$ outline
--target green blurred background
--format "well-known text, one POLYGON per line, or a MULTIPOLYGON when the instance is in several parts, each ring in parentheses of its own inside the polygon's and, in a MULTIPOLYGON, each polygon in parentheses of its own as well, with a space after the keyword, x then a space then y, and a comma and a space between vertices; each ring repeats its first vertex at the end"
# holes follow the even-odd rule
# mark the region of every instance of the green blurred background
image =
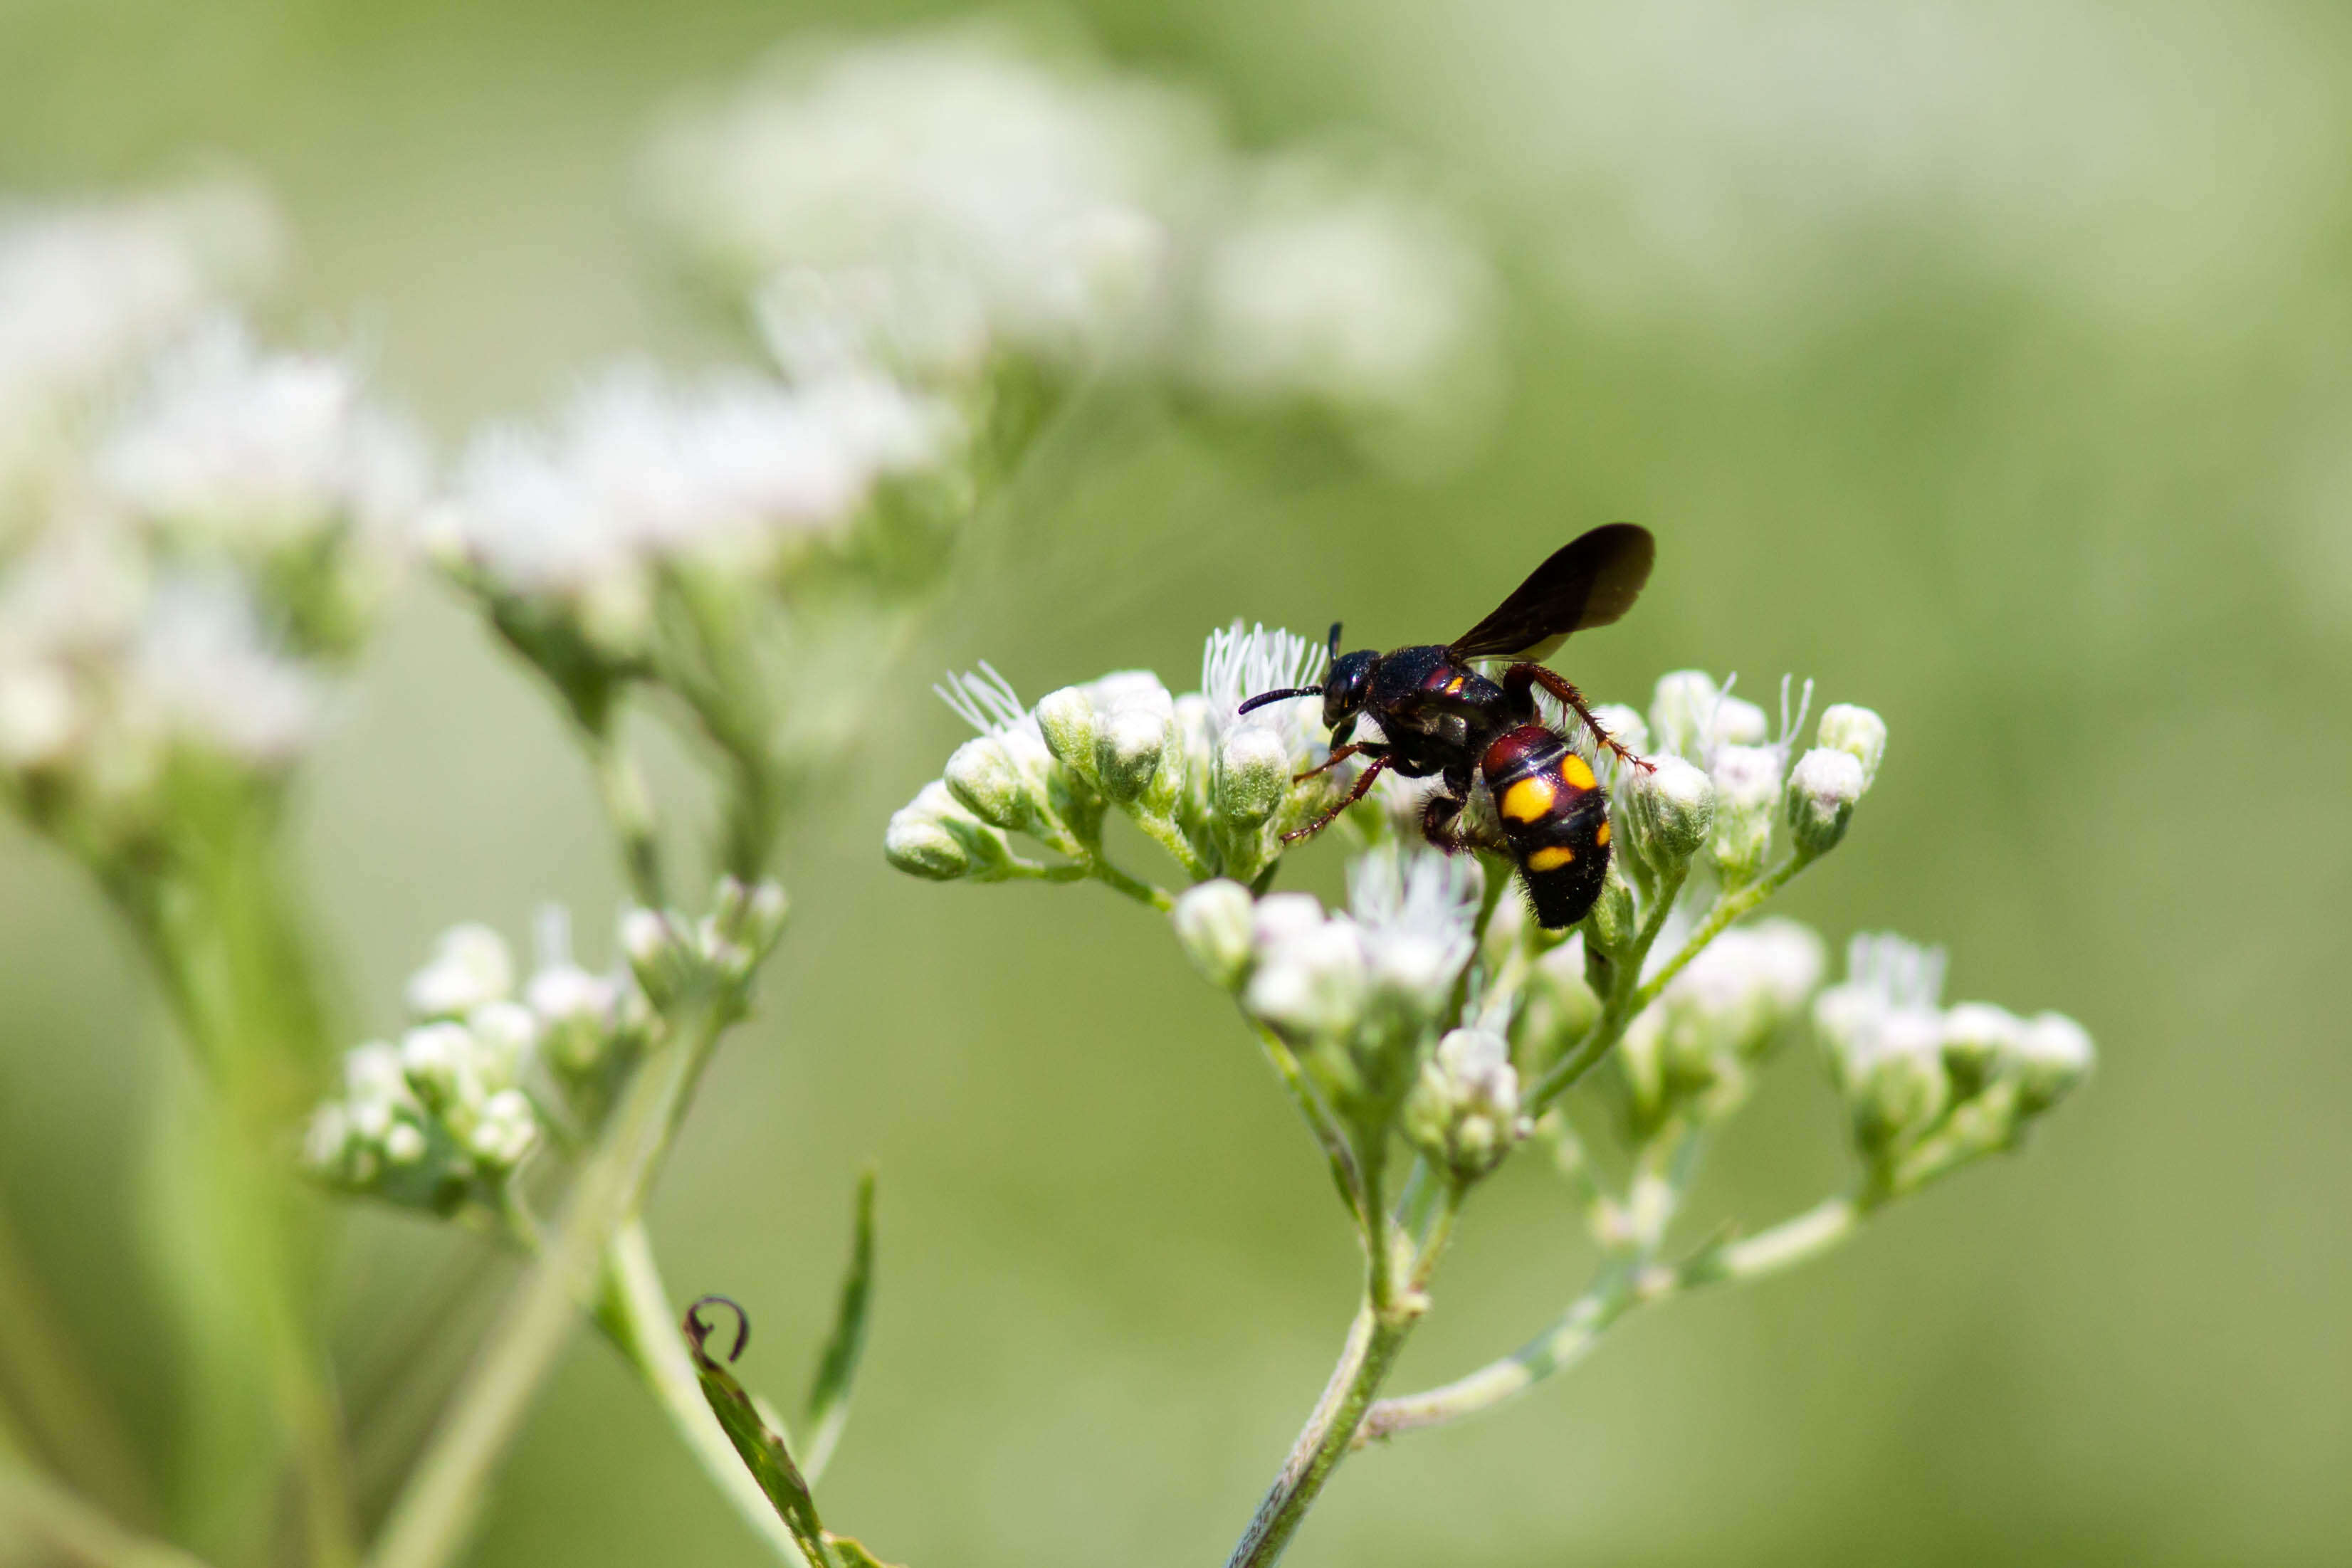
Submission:
MULTIPOLYGON (((1351 1463, 1303 1536, 1296 1563, 2342 1563, 2352 1551, 2352 1155, 2344 949, 2352 905, 2352 11, 2327 5, 1827 4, 1115 0, 1059 14, 1118 63, 1208 91, 1245 143, 1367 128, 1419 159, 1485 225, 1507 274, 1511 398, 1489 447, 1449 476, 1386 477, 1276 443, 1220 443, 1143 407, 1095 410, 1078 458, 1036 478, 1008 570, 959 591, 892 694, 860 767, 801 827, 786 861, 799 914, 757 1021, 716 1069, 653 1216, 675 1289, 730 1291, 752 1311, 751 1381, 795 1387, 827 1316, 856 1168, 882 1171, 880 1314, 827 1514, 918 1565, 1219 1561, 1318 1390, 1353 1302, 1353 1249, 1307 1141, 1229 1012, 1148 916, 1092 888, 939 889, 887 872, 880 831, 958 738, 930 671, 989 657, 1027 694, 1133 664, 1188 685, 1203 630, 1237 614, 1391 643, 1450 635, 1568 533, 1623 516, 1660 533, 1661 568, 1638 613, 1570 661, 1588 691, 1637 701, 1666 668, 1738 669, 1751 695, 1789 669, 1887 716, 1892 756, 1853 839, 1788 901, 1832 939, 1883 925, 1951 946, 1953 994, 2076 1014, 2100 1041, 2101 1077, 2028 1151, 1899 1208, 1823 1267, 1633 1321, 1585 1368, 1496 1415, 1351 1463)), ((543 402, 593 359, 642 345, 688 361, 714 350, 630 218, 629 164, 652 116, 795 28, 913 23, 937 6, 740 4, 8 2, 0 12, 0 188, 54 192, 148 181, 226 152, 276 184, 302 244, 294 327, 357 328, 391 387, 442 434, 543 402)), ((414 588, 307 780, 302 848, 353 1037, 393 1023, 399 982, 444 925, 480 917, 520 938, 540 899, 567 899, 593 931, 619 892, 586 783, 544 700, 443 593, 414 588)), ((140 1167, 178 1058, 126 944, 62 862, 0 826, 0 1172, 11 1217, 115 1395, 152 1413, 173 1389, 145 1251, 140 1167)), ((609 1353, 581 1339, 506 1473, 478 1562, 762 1562, 609 1353)), ((1477 1207, 1399 1386, 1451 1375, 1547 1321, 1580 1277, 1577 1228, 1533 1160, 1477 1207)), ((430 1391, 447 1361, 383 1366, 390 1333, 427 1282, 468 1278, 478 1323, 506 1268, 442 1230, 370 1213, 344 1247, 341 1353, 355 1384, 430 1391)), ((1790 1059, 1713 1166, 1699 1202, 1769 1220, 1836 1179, 1834 1114, 1809 1061, 1790 1059)))

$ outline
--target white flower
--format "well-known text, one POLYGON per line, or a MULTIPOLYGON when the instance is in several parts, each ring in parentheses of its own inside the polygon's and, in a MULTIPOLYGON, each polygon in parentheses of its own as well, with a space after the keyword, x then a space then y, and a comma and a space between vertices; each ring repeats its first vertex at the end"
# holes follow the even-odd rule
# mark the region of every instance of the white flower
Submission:
POLYGON ((362 539, 387 546, 421 506, 427 480, 421 448, 413 434, 365 402, 358 368, 349 361, 319 354, 262 354, 233 318, 216 317, 155 366, 145 392, 105 440, 95 458, 97 477, 108 497, 152 526, 194 546, 264 554, 303 544, 333 528, 348 528, 362 539))
POLYGON ((514 980, 511 956, 504 939, 491 927, 470 923, 449 928, 436 942, 432 960, 410 978, 405 996, 410 1013, 420 1019, 458 1018, 511 996, 514 980))
POLYGON ((262 769, 283 766, 301 755, 313 733, 324 696, 320 681, 309 668, 267 647, 244 593, 228 579, 167 580, 157 589, 127 671, 134 701, 144 703, 167 733, 262 769))
POLYGON ((1305 1037, 1338 1037, 1352 1030, 1363 1013, 1369 982, 1366 947, 1356 924, 1343 916, 1300 925, 1286 932, 1280 941, 1261 946, 1258 963, 1246 986, 1244 1006, 1261 1019, 1305 1037))
POLYGON ((1365 854, 1349 867, 1350 907, 1360 927, 1373 977, 1419 1011, 1432 1014, 1443 1005, 1471 953, 1484 873, 1475 859, 1427 851, 1402 853, 1392 845, 1382 845, 1365 854))
POLYGON ((75 206, 0 208, 0 494, 85 405, 223 298, 270 272, 280 246, 278 217, 265 197, 248 184, 223 180, 155 194, 75 206))
POLYGON ((1196 327, 1185 335, 1192 372, 1214 391, 1255 402, 1299 401, 1374 414, 1429 420, 1477 412, 1486 400, 1494 283, 1483 259, 1443 211, 1394 191, 1288 158, 1250 175, 1242 213, 1212 244, 1201 267, 1196 327))
MULTIPOLYGON (((1119 339, 1155 295, 1168 245, 1163 214, 1209 145, 1197 110, 1159 90, 1032 62, 990 34, 969 30, 780 57, 730 99, 682 116, 655 148, 646 185, 656 208, 693 254, 742 282, 791 272, 800 292, 855 296, 836 320, 869 338, 856 351, 908 354, 932 371, 976 366, 974 318, 985 321, 988 339, 1059 358, 1119 339)), ((767 312, 790 361, 824 339, 796 299, 767 312)))
POLYGON ((671 388, 646 366, 621 366, 580 392, 545 434, 500 429, 479 438, 466 456, 442 527, 453 544, 508 591, 571 601, 592 625, 625 641, 638 631, 650 597, 649 572, 668 562, 688 562, 723 570, 763 570, 802 539, 834 538, 856 522, 880 478, 938 461, 950 447, 955 423, 944 408, 871 374, 799 390, 747 376, 719 377, 690 388, 671 388))

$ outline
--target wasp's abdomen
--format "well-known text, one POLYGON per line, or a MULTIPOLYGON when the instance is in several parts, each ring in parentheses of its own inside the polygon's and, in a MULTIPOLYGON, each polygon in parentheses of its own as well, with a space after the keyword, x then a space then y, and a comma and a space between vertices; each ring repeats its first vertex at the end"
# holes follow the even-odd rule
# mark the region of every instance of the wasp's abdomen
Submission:
POLYGON ((1512 729, 1493 741, 1481 758, 1481 770, 1492 796, 1509 852, 1518 866, 1539 924, 1549 930, 1571 926, 1582 918, 1599 896, 1609 863, 1611 833, 1605 796, 1589 764, 1548 727, 1530 725, 1512 729))

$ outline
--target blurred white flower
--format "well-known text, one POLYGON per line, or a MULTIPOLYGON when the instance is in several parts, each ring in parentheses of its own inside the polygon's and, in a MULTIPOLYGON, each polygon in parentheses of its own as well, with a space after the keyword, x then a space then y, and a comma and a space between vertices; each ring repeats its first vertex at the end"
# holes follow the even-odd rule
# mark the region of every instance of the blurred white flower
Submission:
POLYGON ((365 400, 360 370, 349 361, 322 354, 264 354, 236 319, 216 316, 155 365, 145 391, 103 441, 94 458, 97 481, 106 498, 183 548, 219 549, 238 556, 268 555, 346 527, 364 543, 388 548, 421 507, 429 479, 421 444, 415 434, 365 400))
POLYGON ((545 433, 500 428, 478 438, 465 457, 443 525, 452 544, 507 591, 568 601, 591 622, 624 634, 647 612, 651 571, 668 562, 691 562, 720 570, 764 570, 798 541, 837 536, 856 520, 880 478, 935 461, 952 441, 955 421, 943 407, 870 374, 796 390, 748 375, 719 377, 689 389, 668 386, 648 366, 622 365, 579 392, 545 433))
POLYGON ((224 298, 241 292, 273 270, 282 243, 278 216, 265 196, 245 183, 224 179, 148 195, 71 204, 0 206, 0 500, 26 476, 26 467, 50 454, 86 405, 224 298))
POLYGON ((145 705, 167 734, 265 771, 289 764, 301 754, 312 736, 325 697, 322 684, 310 668, 271 649, 239 584, 226 577, 166 579, 150 604, 129 664, 126 701, 134 716, 145 705))
POLYGON ((1282 160, 1244 179, 1245 193, 1231 225, 1213 238, 1201 266, 1192 329, 1182 335, 1191 373, 1210 390, 1247 402, 1307 402, 1360 414, 1460 422, 1491 402, 1493 366, 1487 363, 1496 288, 1486 262, 1446 212, 1366 179, 1350 179, 1298 160, 1282 160))
POLYGON ((970 29, 776 57, 729 99, 683 113, 652 148, 646 189, 658 214, 698 260, 743 285, 781 274, 793 280, 772 287, 765 314, 790 362, 826 319, 803 308, 814 291, 846 300, 849 309, 831 321, 877 329, 860 350, 907 353, 926 371, 970 368, 981 336, 1057 359, 1114 340, 1156 293, 1169 243, 1164 216, 1213 145, 1202 114, 1181 96, 1146 85, 1037 62, 994 33, 970 29))

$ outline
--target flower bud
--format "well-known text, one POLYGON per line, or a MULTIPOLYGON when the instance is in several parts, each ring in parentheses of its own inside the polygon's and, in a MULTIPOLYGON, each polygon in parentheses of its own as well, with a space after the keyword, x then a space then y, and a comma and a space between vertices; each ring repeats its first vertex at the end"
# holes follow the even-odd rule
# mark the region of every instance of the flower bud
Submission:
POLYGON ((1069 686, 1049 693, 1038 703, 1035 713, 1044 742, 1054 758, 1089 784, 1097 784, 1096 759, 1098 717, 1093 697, 1085 686, 1069 686))
POLYGON ((743 949, 753 959, 765 955, 781 934, 790 905, 782 886, 769 878, 751 887, 730 874, 720 876, 714 894, 714 912, 709 921, 711 945, 722 943, 743 949))
POLYGON ((995 736, 982 736, 964 743, 951 756, 943 773, 944 782, 958 800, 983 821, 1000 829, 1018 830, 1027 822, 1034 807, 1026 781, 1004 746, 995 736))
POLYGON ((1636 935, 1638 921, 1633 892, 1613 859, 1586 923, 1587 942, 1612 955, 1623 952, 1636 935))
POLYGON ((1742 698, 1724 695, 1717 702, 1708 730, 1707 738, 1715 745, 1759 746, 1764 742, 1769 732, 1769 720, 1761 707, 1742 698))
POLYGON ((1151 677, 1118 676, 1097 684, 1097 700, 1107 711, 1096 740, 1096 770, 1104 794, 1115 802, 1125 804, 1139 800, 1160 775, 1163 760, 1175 738, 1172 698, 1151 677))
POLYGON ((1456 1029, 1446 1033, 1423 1071, 1404 1111, 1403 1124, 1408 1138, 1446 1166, 1457 1181, 1472 1181, 1490 1172, 1529 1128, 1519 1113, 1519 1084, 1504 1038, 1483 1029, 1456 1029))
POLYGON ((540 1132, 536 1113, 528 1097, 519 1089, 506 1089, 488 1097, 480 1107, 464 1139, 466 1149, 491 1174, 499 1174, 516 1167, 539 1142, 540 1132))
POLYGON ((538 1020, 530 1009, 517 1003, 499 1002, 476 1010, 467 1019, 467 1030, 475 1045, 477 1071, 487 1087, 497 1089, 512 1086, 520 1082, 539 1036, 538 1020))
POLYGON ((1269 819, 1290 789, 1292 768, 1286 746, 1269 727, 1245 723, 1236 727, 1227 735, 1217 755, 1215 809, 1226 821, 1239 825, 1255 825, 1269 819))
POLYGON ((1785 812, 1796 852, 1807 861, 1826 852, 1842 840, 1866 784, 1864 766, 1849 752, 1818 747, 1805 753, 1790 771, 1785 793, 1785 812))
POLYGON ((1981 1091, 2002 1064, 2013 1058, 2021 1026, 2021 1021, 2004 1009, 1987 1003, 1959 1003, 1945 1012, 1942 1022, 1942 1056, 1957 1098, 1967 1100, 1981 1091))
POLYGON ((1254 913, 1251 898, 1245 887, 1226 878, 1198 883, 1179 897, 1171 915, 1178 938, 1195 966, 1213 983, 1229 991, 1239 988, 1252 960, 1254 913))
POLYGON ((1781 791, 1780 757, 1773 748, 1734 745, 1718 748, 1712 773, 1717 802, 1711 828, 1711 853, 1725 889, 1737 889, 1753 881, 1762 869, 1769 850, 1771 819, 1781 791))
POLYGON ((399 1050, 401 1066, 409 1088, 425 1107, 444 1118, 478 1104, 487 1096, 477 1071, 475 1041, 465 1027, 452 1022, 436 1022, 414 1028, 403 1036, 399 1050))
POLYGON ((1703 769, 1679 757, 1668 753, 1654 759, 1654 771, 1634 768, 1628 773, 1618 793, 1639 854, 1651 865, 1662 870, 1681 865, 1707 840, 1717 806, 1715 783, 1703 769))
POLYGON ((1696 760, 1703 756, 1720 690, 1706 672, 1686 669, 1662 676, 1655 685, 1651 713, 1652 741, 1659 750, 1696 760))
POLYGON ((1244 1002, 1250 1012, 1269 1024, 1295 1034, 1310 1037, 1339 1036, 1352 1028, 1363 1013, 1369 985, 1362 943, 1353 922, 1341 916, 1297 932, 1269 950, 1261 950, 1259 964, 1248 981, 1244 1002))
POLYGON ((886 831, 885 856, 900 871, 934 880, 949 880, 986 872, 1003 864, 1011 854, 1002 833, 969 812, 942 782, 935 780, 892 817, 886 831))
POLYGON ((1941 1115, 1948 1102, 1949 1087, 1942 1061, 1940 1019, 1932 1012, 1896 1011, 1883 1016, 1869 1040, 1849 1059, 1846 1071, 1848 1099, 1859 1139, 1865 1149, 1875 1154, 1927 1129, 1941 1115))
POLYGON ((2086 1079, 2095 1066, 2095 1053, 2091 1039, 2079 1023, 2064 1015, 2045 1011, 2024 1023, 2011 1050, 2011 1071, 2018 1087, 2018 1105, 2021 1115, 2035 1115, 2050 1107, 2086 1079))
POLYGON ((512 992, 513 968, 506 944, 497 932, 478 924, 466 924, 445 932, 436 943, 432 960, 410 979, 405 998, 412 1015, 421 1019, 460 1017, 483 1005, 506 998, 512 992))
POLYGON ((1650 739, 1649 727, 1640 711, 1625 704, 1602 704, 1592 708, 1592 716, 1610 737, 1631 752, 1642 755, 1647 751, 1650 739))
POLYGON ((1321 925, 1325 918, 1320 903, 1311 894, 1301 893, 1274 894, 1257 900, 1252 915, 1253 945, 1261 951, 1284 944, 1321 925))
POLYGON ((1842 751, 1854 757, 1862 765, 1864 791, 1874 783, 1885 750, 1887 733, 1885 723, 1874 710, 1853 705, 1840 704, 1825 708, 1818 724, 1817 745, 1842 751))
POLYGON ((16 668, 0 669, 0 768, 32 770, 58 764, 67 755, 80 730, 81 717, 70 683, 61 672, 48 664, 32 664, 16 668))

